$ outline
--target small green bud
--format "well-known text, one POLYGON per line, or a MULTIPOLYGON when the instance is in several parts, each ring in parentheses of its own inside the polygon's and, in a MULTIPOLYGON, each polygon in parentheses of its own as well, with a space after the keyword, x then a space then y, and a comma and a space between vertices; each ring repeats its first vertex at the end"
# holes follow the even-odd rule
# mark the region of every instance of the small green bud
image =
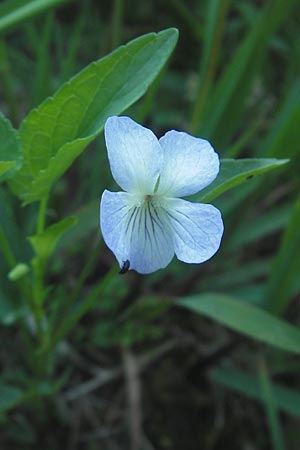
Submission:
POLYGON ((8 279, 11 281, 16 281, 18 280, 27 274, 30 270, 29 266, 28 265, 23 263, 18 263, 8 274, 8 279))

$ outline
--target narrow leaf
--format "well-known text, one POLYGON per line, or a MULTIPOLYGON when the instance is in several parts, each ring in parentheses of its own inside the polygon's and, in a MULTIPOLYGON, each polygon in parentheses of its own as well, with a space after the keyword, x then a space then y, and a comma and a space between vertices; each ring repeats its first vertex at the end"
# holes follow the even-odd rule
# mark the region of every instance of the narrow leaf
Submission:
MULTIPOLYGON (((217 383, 219 383, 234 391, 241 393, 247 397, 263 401, 263 395, 259 378, 256 376, 245 373, 235 369, 225 368, 217 368, 211 372, 211 378, 217 383)), ((278 408, 287 413, 300 418, 300 395, 298 391, 286 387, 277 383, 272 383, 272 388, 274 397, 274 401, 278 408)))
POLYGON ((285 448, 281 424, 275 399, 274 391, 264 359, 261 359, 259 363, 259 371, 261 386, 262 393, 265 406, 265 410, 269 428, 274 450, 284 450, 285 448))
POLYGON ((269 310, 276 314, 282 314, 287 307, 291 299, 291 295, 294 290, 295 282, 298 282, 298 290, 300 290, 300 283, 299 279, 300 269, 300 200, 297 200, 288 225, 284 233, 280 247, 272 268, 271 273, 265 294, 266 304, 269 310))
POLYGON ((215 293, 205 293, 189 297, 178 299, 177 304, 200 314, 202 314, 234 330, 250 337, 279 348, 285 351, 300 354, 300 330, 287 322, 271 315, 271 314, 255 306, 227 295, 215 293))
POLYGON ((217 177, 213 183, 193 197, 193 200, 197 201, 208 202, 214 199, 230 189, 239 185, 254 177, 279 167, 287 163, 290 160, 284 159, 256 159, 221 159, 220 171, 217 177))

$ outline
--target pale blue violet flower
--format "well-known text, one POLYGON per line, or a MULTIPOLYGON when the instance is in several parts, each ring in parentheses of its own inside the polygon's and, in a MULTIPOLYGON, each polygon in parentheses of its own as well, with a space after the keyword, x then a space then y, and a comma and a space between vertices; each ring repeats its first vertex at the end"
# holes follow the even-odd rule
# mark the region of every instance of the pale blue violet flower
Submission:
POLYGON ((179 260, 188 263, 201 263, 212 257, 218 250, 223 232, 223 224, 220 212, 214 206, 207 204, 192 203, 178 197, 192 195, 209 185, 216 177, 219 171, 219 157, 208 141, 194 137, 184 132, 171 130, 158 140, 152 131, 136 123, 128 117, 109 117, 105 125, 105 137, 112 174, 115 180, 125 192, 112 192, 105 190, 102 196, 100 211, 100 223, 104 240, 115 255, 123 272, 129 268, 143 274, 150 273, 169 265, 175 253, 179 260))

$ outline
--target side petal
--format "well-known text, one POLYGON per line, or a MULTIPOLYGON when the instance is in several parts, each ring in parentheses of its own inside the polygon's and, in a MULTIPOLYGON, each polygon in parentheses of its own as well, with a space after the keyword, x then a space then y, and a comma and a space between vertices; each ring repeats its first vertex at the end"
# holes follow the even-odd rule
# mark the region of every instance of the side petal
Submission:
POLYGON ((138 124, 128 117, 120 117, 112 116, 106 121, 105 128, 105 138, 112 175, 121 188, 131 193, 152 194, 154 190, 159 173, 162 153, 158 140, 152 131, 138 124))
POLYGON ((178 259, 187 263, 201 263, 211 258, 216 253, 219 248, 224 228, 220 211, 212 205, 206 204, 193 203, 180 199, 169 199, 166 203, 166 213, 170 220, 172 230, 175 252, 178 259))
POLYGON ((102 195, 100 206, 100 226, 103 238, 105 242, 115 255, 121 267, 128 258, 128 249, 124 237, 124 230, 126 227, 129 212, 132 206, 132 199, 131 195, 125 192, 119 192, 115 193, 105 190, 102 195))
POLYGON ((173 130, 166 133, 159 141, 163 151, 163 158, 160 176, 160 181, 157 193, 171 197, 178 197, 191 195, 199 191, 210 184, 216 177, 219 171, 219 158, 210 143, 206 140, 194 137, 184 132, 180 132, 173 130))
POLYGON ((142 274, 150 273, 165 267, 169 264, 174 255, 174 248, 168 220, 165 211, 161 208, 154 208, 150 202, 146 202, 141 205, 135 203, 131 195, 123 192, 115 193, 104 191, 101 201, 100 214, 100 223, 103 237, 107 245, 115 255, 121 267, 127 259, 130 263, 130 269, 133 269, 142 274))

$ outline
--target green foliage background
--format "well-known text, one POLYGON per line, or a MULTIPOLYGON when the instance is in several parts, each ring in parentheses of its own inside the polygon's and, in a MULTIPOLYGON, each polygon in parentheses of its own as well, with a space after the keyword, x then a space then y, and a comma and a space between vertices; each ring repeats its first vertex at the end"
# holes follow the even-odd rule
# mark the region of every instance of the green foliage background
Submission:
POLYGON ((299 196, 300 150, 300 4, 295 0, 250 1, 224 0, 109 1, 11 0, 0 3, 0 331, 1 335, 0 416, 0 449, 47 449, 217 450, 222 449, 299 450, 300 434, 296 421, 300 413, 299 381, 300 209, 299 196), (146 277, 131 272, 119 277, 114 258, 101 239, 99 227, 99 197, 105 188, 114 189, 101 132, 107 116, 124 112, 159 135, 172 128, 209 139, 221 157, 221 173, 214 183, 191 199, 216 204, 224 216, 225 232, 220 252, 210 261, 197 267, 174 260, 168 268, 146 277))

